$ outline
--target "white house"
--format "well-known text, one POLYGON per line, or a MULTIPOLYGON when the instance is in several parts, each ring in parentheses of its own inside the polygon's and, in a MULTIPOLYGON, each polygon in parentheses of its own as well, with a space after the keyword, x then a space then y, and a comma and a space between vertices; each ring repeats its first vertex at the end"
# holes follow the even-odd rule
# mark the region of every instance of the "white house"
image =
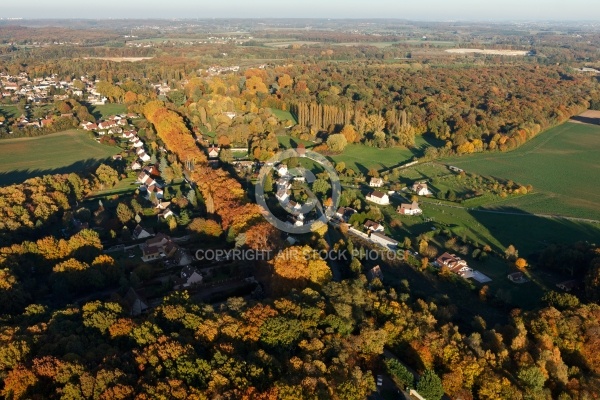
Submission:
POLYGON ((390 203, 389 196, 386 194, 377 190, 367 195, 366 200, 381 205, 389 205, 390 203))
POLYGON ((425 196, 430 195, 432 194, 430 190, 429 191, 428 186, 426 182, 415 182, 412 187, 412 189, 417 195, 421 196, 425 196))
POLYGON ((287 192, 287 190, 278 190, 276 194, 276 198, 282 203, 284 203, 288 201, 289 200, 289 196, 287 192))
POLYGON ((139 153, 138 155, 140 159, 144 162, 146 162, 150 161, 151 157, 147 154, 144 152, 140 155, 139 153))
POLYGON ((371 178, 369 185, 371 187, 378 187, 376 188, 382 187, 384 183, 382 178, 371 178))
POLYGON ((415 201, 416 202, 408 203, 404 203, 400 205, 397 209, 397 213, 404 215, 417 215, 422 214, 422 210, 419 207, 418 203, 415 201))
POLYGON ((288 175, 288 169, 287 165, 283 164, 279 164, 276 170, 279 176, 283 177, 288 175))
POLYGON ((364 224, 364 228, 370 231, 375 232, 382 232, 384 231, 384 227, 380 224, 371 220, 367 220, 364 224))
POLYGON ((218 158, 220 149, 219 148, 219 147, 212 145, 208 150, 208 154, 209 158, 218 158))

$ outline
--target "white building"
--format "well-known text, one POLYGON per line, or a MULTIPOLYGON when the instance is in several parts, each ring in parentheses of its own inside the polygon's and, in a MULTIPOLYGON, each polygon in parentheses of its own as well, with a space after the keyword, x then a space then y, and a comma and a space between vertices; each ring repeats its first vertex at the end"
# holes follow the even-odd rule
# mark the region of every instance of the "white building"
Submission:
POLYGON ((366 199, 367 200, 380 205, 389 205, 390 203, 389 196, 386 194, 382 192, 376 190, 367 196, 366 199))

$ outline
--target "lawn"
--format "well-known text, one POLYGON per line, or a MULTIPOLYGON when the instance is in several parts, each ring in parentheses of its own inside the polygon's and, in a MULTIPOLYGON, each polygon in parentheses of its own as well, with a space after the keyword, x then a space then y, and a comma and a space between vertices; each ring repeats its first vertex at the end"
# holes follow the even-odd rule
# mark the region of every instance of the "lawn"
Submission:
POLYGON ((0 115, 3 115, 8 119, 19 117, 22 113, 19 111, 18 106, 14 105, 0 105, 0 115))
POLYGON ((87 168, 92 167, 104 160, 119 152, 121 148, 102 145, 90 138, 88 133, 76 130, 70 130, 54 134, 31 138, 6 139, 0 140, 0 152, 3 156, 0 160, 0 185, 19 183, 31 177, 49 174, 79 172, 87 168))
POLYGON ((291 112, 273 108, 270 109, 274 116, 276 117, 281 121, 291 121, 295 124, 297 124, 297 121, 291 113, 291 112))
POLYGON ((473 172, 483 175, 515 180, 520 183, 533 185, 535 194, 505 201, 498 205, 492 205, 488 207, 499 209, 508 207, 531 213, 554 214, 600 220, 600 185, 596 184, 599 172, 598 155, 600 151, 600 126, 581 124, 568 122, 547 131, 515 150, 507 153, 481 153, 473 155, 447 159, 443 161, 462 168, 467 172, 473 172))
POLYGON ((95 118, 99 119, 103 119, 110 115, 114 115, 123 114, 127 112, 127 107, 123 104, 106 104, 104 105, 96 105, 90 107, 90 112, 95 118))
POLYGON ((404 148, 389 148, 381 149, 361 144, 349 144, 342 154, 331 157, 336 163, 343 161, 347 167, 351 168, 358 172, 367 173, 369 169, 374 168, 381 170, 407 163, 413 156, 421 156, 428 143, 423 136, 417 136, 415 142, 415 147, 410 149, 404 148))
POLYGON ((307 149, 312 147, 315 146, 315 143, 305 140, 300 139, 285 135, 281 135, 277 137, 280 147, 281 147, 285 149, 296 148, 298 144, 302 143, 303 144, 304 144, 307 149))

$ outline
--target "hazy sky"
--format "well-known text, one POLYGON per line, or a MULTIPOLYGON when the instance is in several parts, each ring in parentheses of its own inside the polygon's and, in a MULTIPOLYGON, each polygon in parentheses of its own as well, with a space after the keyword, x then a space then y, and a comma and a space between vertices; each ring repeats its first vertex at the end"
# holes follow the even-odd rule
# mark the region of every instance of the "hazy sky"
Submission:
POLYGON ((25 18, 202 18, 225 17, 237 18, 250 17, 277 17, 356 18, 393 18, 425 20, 600 20, 600 8, 597 0, 492 0, 306 0, 299 1, 287 0, 109 0, 86 2, 79 0, 28 0, 8 1, 4 0, 0 12, 0 18, 20 17, 25 18))

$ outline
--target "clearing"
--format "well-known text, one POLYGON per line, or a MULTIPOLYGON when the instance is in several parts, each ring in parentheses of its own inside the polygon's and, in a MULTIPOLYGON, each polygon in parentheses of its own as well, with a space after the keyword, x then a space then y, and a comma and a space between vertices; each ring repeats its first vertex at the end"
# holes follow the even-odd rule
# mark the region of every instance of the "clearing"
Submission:
POLYGON ((598 155, 600 151, 600 126, 580 123, 568 122, 545 132, 513 151, 504 153, 483 153, 446 159, 445 162, 463 169, 468 173, 472 172, 482 175, 513 180, 520 183, 533 185, 534 193, 530 195, 508 200, 501 203, 489 205, 489 209, 501 210, 507 208, 522 212, 557 215, 600 220, 600 185, 596 184, 600 170, 598 155))
POLYGON ((111 104, 100 105, 96 105, 88 107, 90 112, 95 118, 99 119, 103 119, 111 115, 123 114, 127 112, 127 107, 123 104, 115 104, 111 103, 111 104))
POLYGON ((70 130, 44 136, 28 138, 6 139, 0 140, 0 153, 4 155, 0 160, 0 185, 6 185, 16 183, 20 183, 29 178, 49 174, 79 172, 87 168, 92 167, 122 150, 117 147, 110 147, 106 145, 101 145, 89 137, 89 133, 76 130, 70 130))

